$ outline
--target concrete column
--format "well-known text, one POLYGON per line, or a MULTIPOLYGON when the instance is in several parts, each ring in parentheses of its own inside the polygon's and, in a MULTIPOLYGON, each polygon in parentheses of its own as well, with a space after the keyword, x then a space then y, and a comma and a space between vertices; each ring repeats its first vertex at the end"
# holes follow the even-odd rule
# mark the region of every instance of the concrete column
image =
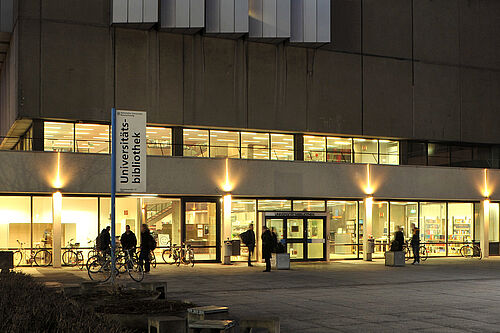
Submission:
POLYGON ((222 229, 222 233, 223 237, 222 241, 229 239, 231 240, 231 214, 232 198, 231 194, 226 194, 223 198, 223 204, 222 229))
POLYGON ((53 259, 52 263, 54 268, 61 268, 61 240, 62 234, 61 230, 62 206, 62 196, 60 192, 53 193, 53 198, 52 202, 53 206, 53 248, 52 253, 53 259))
POLYGON ((372 214, 373 202, 373 198, 369 196, 364 199, 365 219, 363 223, 363 260, 366 261, 371 261, 371 256, 368 256, 366 250, 368 246, 368 240, 371 235, 372 237, 372 214))
POLYGON ((490 214, 490 201, 486 199, 481 202, 480 224, 480 245, 482 252, 483 258, 489 258, 489 236, 490 214))

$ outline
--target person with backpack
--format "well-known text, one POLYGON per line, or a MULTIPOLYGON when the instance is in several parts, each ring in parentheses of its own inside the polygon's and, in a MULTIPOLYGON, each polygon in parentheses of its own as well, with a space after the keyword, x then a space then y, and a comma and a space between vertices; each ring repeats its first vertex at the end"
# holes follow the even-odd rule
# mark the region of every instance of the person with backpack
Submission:
POLYGON ((102 255, 105 256, 105 255, 110 253, 111 241, 110 230, 110 226, 108 226, 104 229, 103 229, 99 235, 96 240, 96 246, 99 251, 101 251, 102 255))
POLYGON ((249 225, 249 229, 240 235, 240 237, 243 243, 247 246, 248 250, 248 265, 249 267, 253 267, 252 262, 251 264, 251 259, 255 249, 256 238, 255 237, 254 227, 253 223, 249 225))
POLYGON ((151 234, 147 224, 141 224, 141 239, 140 252, 139 261, 142 268, 143 266, 145 274, 150 272, 150 252, 156 248, 156 242, 151 234))

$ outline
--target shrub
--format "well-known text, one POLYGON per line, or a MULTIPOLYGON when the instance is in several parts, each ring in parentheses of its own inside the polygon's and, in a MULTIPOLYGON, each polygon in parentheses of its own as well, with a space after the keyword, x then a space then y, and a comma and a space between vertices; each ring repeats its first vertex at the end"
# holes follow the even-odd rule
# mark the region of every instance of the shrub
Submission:
POLYGON ((35 281, 31 276, 19 273, 0 274, 0 332, 90 332, 129 332, 119 324, 71 300, 63 295, 50 290, 40 283, 35 281))

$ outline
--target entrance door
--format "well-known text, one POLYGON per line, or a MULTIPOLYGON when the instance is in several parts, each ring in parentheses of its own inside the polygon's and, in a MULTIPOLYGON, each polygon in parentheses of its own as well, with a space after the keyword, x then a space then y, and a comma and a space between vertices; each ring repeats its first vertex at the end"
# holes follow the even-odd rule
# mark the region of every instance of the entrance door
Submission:
POLYGON ((206 201, 186 200, 184 203, 184 214, 183 237, 184 242, 191 245, 194 249, 196 261, 220 261, 220 213, 220 208, 217 201, 206 201))
POLYGON ((325 260, 326 256, 326 243, 325 238, 326 220, 325 216, 311 217, 296 216, 278 217, 266 216, 265 223, 268 228, 276 232, 279 242, 286 244, 286 248, 291 260, 301 261, 314 260, 325 260))

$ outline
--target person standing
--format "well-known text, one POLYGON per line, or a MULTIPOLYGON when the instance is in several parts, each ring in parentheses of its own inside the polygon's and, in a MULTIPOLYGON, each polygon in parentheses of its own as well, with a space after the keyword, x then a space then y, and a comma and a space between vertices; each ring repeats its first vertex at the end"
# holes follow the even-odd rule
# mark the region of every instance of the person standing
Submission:
POLYGON ((414 262, 411 264, 420 264, 420 252, 419 254, 420 248, 419 229, 415 228, 413 234, 411 241, 411 245, 414 257, 414 262))
POLYGON ((137 239, 135 235, 131 230, 129 225, 126 225, 126 229, 125 233, 123 233, 120 239, 121 244, 124 251, 125 251, 129 250, 131 255, 135 253, 135 249, 137 245, 137 239))
POLYGON ((150 273, 150 253, 154 247, 153 245, 154 239, 150 232, 149 228, 148 228, 147 224, 141 224, 141 238, 140 253, 139 260, 140 264, 144 269, 145 273, 150 273))
POLYGON ((98 242, 97 246, 104 256, 105 255, 110 253, 111 241, 110 230, 110 226, 107 226, 106 228, 102 230, 98 238, 98 242))
POLYGON ((278 239, 278 238, 275 227, 273 227, 271 228, 272 242, 272 251, 273 253, 277 253, 278 239))
POLYGON ((248 250, 248 266, 251 267, 253 266, 251 262, 251 259, 255 249, 256 240, 255 236, 254 227, 253 223, 249 225, 249 229, 240 235, 240 237, 244 244, 247 246, 248 250))
POLYGON ((272 255, 273 247, 273 237, 271 232, 265 225, 263 228, 264 231, 261 237, 262 239, 262 247, 263 257, 265 260, 266 266, 266 270, 265 268, 264 272, 270 272, 271 270, 271 264, 270 260, 272 255))
POLYGON ((403 247, 405 242, 404 237, 404 235, 401 226, 399 226, 398 225, 397 230, 395 233, 395 242, 396 242, 395 246, 395 250, 398 251, 403 251, 403 247))

